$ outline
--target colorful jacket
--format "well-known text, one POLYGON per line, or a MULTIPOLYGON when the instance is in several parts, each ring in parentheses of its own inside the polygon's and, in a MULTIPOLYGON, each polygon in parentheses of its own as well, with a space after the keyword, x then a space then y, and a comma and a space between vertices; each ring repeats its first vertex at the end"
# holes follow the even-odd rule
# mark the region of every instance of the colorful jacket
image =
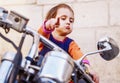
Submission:
MULTIPOLYGON (((63 41, 59 41, 54 38, 51 33, 47 33, 45 32, 43 27, 41 27, 38 31, 40 34, 44 36, 50 40, 54 43, 56 44, 64 50, 75 60, 79 59, 83 54, 80 49, 76 42, 70 38, 68 37, 66 37, 63 41)), ((44 46, 42 46, 44 45, 40 43, 39 48, 39 55, 43 55, 44 57, 45 53, 46 53, 51 50, 49 50, 49 49, 44 46)))

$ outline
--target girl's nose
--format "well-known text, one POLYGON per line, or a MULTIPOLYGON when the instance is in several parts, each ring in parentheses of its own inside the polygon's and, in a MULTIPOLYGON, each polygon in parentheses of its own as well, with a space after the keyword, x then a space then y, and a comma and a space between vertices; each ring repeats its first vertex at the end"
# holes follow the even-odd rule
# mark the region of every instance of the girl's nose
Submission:
POLYGON ((70 21, 69 23, 66 24, 69 25, 70 25, 70 21))
POLYGON ((67 25, 70 25, 70 20, 68 18, 66 21, 67 25))

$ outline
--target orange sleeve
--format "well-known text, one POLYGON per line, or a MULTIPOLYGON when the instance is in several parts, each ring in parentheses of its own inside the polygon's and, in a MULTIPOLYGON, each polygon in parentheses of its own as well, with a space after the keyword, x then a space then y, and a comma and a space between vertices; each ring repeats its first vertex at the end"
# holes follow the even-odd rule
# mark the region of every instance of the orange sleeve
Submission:
POLYGON ((42 26, 38 29, 38 33, 42 35, 47 38, 49 38, 50 34, 49 34, 45 32, 44 31, 42 26))
POLYGON ((83 57, 83 54, 80 49, 80 47, 74 42, 76 41, 74 41, 70 43, 69 50, 68 51, 73 59, 77 60, 77 59, 81 58, 82 55, 83 57))
MULTIPOLYGON (((45 32, 44 31, 42 26, 38 29, 38 33, 42 35, 47 38, 49 38, 50 34, 49 34, 45 32)), ((39 45, 39 50, 41 51, 43 47, 43 44, 41 42, 39 45)))

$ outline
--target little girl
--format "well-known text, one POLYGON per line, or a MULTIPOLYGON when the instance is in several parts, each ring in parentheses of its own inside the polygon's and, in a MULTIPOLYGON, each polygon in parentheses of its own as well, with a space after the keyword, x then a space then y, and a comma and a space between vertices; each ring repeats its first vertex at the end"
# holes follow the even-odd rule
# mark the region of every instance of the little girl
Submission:
MULTIPOLYGON (((66 36, 71 33, 73 29, 74 17, 74 13, 72 9, 69 5, 65 4, 59 4, 57 5, 51 9, 49 11, 47 15, 43 24, 38 31, 41 34, 50 40, 54 43, 56 44, 68 53, 74 60, 78 60, 83 54, 80 49, 80 48, 74 40, 66 36)), ((40 52, 39 50, 39 55, 40 55, 44 56, 46 52, 47 53, 49 50, 49 49, 41 44, 40 44, 39 48, 40 52)), ((99 83, 99 80, 97 76, 95 75, 97 74, 93 74, 93 80, 97 83, 99 83)), ((88 62, 87 59, 85 62, 89 63, 88 62)))

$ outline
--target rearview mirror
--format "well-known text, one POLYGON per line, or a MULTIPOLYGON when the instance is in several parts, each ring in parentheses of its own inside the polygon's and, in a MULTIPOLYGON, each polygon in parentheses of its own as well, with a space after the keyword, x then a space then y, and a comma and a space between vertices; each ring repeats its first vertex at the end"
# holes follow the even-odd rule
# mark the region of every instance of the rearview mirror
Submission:
POLYGON ((105 49, 105 51, 100 52, 100 56, 104 59, 107 60, 111 60, 115 58, 119 53, 119 48, 115 41, 111 38, 109 37, 105 37, 101 39, 100 39, 97 44, 97 46, 98 50, 105 49))

